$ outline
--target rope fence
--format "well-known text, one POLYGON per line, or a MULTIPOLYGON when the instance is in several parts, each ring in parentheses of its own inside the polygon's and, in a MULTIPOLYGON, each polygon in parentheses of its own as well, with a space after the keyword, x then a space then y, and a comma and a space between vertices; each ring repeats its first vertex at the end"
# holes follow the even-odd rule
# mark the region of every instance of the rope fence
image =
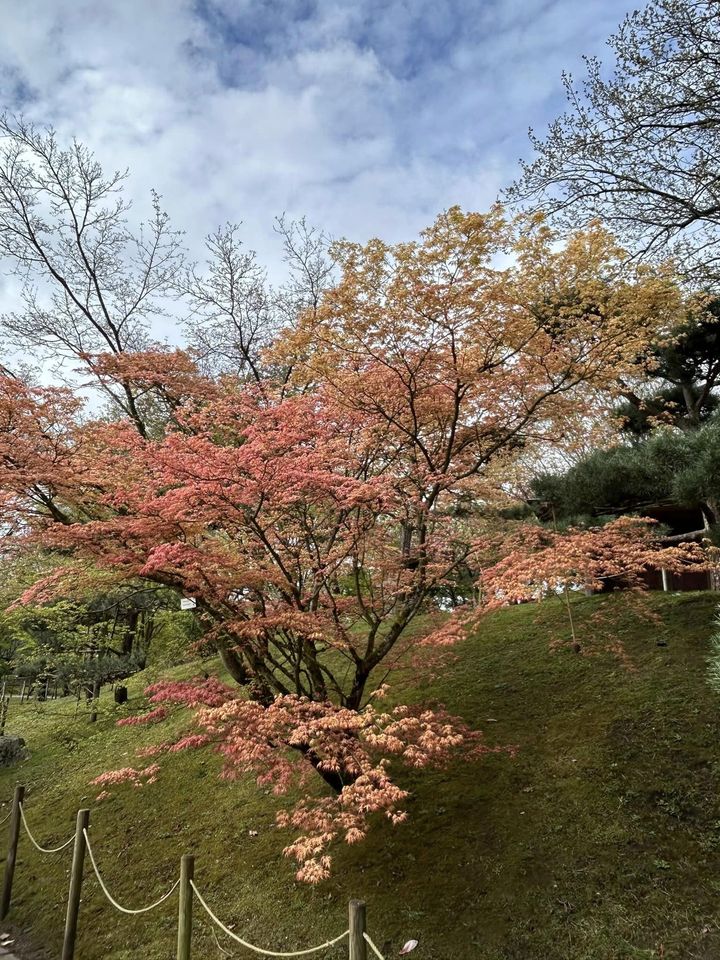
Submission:
POLYGON ((365 941, 379 960, 385 960, 385 959, 379 950, 370 937, 367 932, 363 932, 363 937, 365 941))
POLYGON ((83 830, 86 847, 89 858, 98 882, 103 892, 110 903, 120 912, 129 915, 138 915, 151 911, 169 899, 178 887, 180 882, 179 878, 166 893, 157 900, 148 906, 137 909, 132 909, 124 907, 113 898, 104 882, 97 865, 87 832, 87 830, 83 830))
POLYGON ((190 880, 190 885, 200 904, 214 923, 228 936, 244 947, 260 955, 274 957, 294 957, 307 955, 328 949, 341 941, 349 935, 349 928, 333 939, 311 948, 288 952, 277 952, 259 947, 241 938, 220 921, 203 898, 194 882, 190 880))
POLYGON ((39 852, 46 854, 53 854, 58 853, 67 848, 75 839, 73 834, 65 843, 53 848, 45 848, 39 844, 31 832, 26 819, 24 810, 24 806, 21 802, 19 808, 23 826, 27 835, 31 842, 39 852))
MULTIPOLYGON (((363 901, 350 900, 348 916, 349 926, 337 936, 313 947, 290 951, 276 951, 255 945, 237 934, 218 918, 199 890, 194 878, 195 857, 191 855, 181 857, 179 877, 166 893, 149 905, 134 909, 121 905, 110 892, 101 874, 89 835, 90 810, 78 810, 75 833, 58 847, 44 847, 37 841, 28 824, 24 808, 25 787, 19 784, 15 789, 11 809, 0 825, 9 821, 9 838, 0 905, 0 920, 4 920, 10 909, 13 882, 21 827, 34 847, 42 854, 51 855, 60 853, 74 843, 61 960, 74 960, 86 853, 101 890, 112 907, 122 914, 136 916, 157 909, 177 893, 179 899, 177 929, 177 960, 191 960, 193 924, 193 902, 197 902, 217 929, 245 949, 264 957, 281 958, 301 957, 326 951, 347 939, 349 960, 368 960, 368 949, 380 960, 386 960, 366 931, 366 906, 363 901)), ((215 930, 211 925, 211 931, 220 952, 230 956, 220 945, 215 930)))

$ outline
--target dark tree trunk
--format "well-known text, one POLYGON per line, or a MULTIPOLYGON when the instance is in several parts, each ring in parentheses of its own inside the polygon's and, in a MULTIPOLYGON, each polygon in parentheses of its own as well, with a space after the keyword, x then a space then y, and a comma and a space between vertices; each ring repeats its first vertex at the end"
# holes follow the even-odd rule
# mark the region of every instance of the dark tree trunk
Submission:
POLYGON ((137 635, 137 627, 140 616, 140 611, 131 611, 128 620, 123 637, 122 646, 122 655, 129 656, 132 654, 137 635))
POLYGON ((228 671, 235 682, 242 686, 246 686, 251 682, 252 678, 245 665, 241 654, 235 650, 223 644, 219 645, 219 651, 223 664, 228 671))
POLYGON ((335 793, 339 794, 342 790, 344 786, 352 784, 356 778, 354 775, 347 774, 343 776, 342 772, 326 770, 320 767, 320 759, 315 752, 306 746, 297 748, 308 760, 319 775, 325 782, 335 793))

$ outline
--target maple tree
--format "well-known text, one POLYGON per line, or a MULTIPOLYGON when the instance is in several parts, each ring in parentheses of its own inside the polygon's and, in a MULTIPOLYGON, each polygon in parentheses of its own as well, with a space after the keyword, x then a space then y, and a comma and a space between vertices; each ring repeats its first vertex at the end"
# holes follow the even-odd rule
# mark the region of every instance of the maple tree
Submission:
MULTIPOLYGON (((421 767, 445 762, 462 743, 482 751, 479 735, 437 708, 377 705, 392 669, 416 646, 444 647, 458 636, 453 626, 426 619, 424 629, 408 630, 419 615, 433 611, 436 592, 481 550, 472 517, 504 499, 504 478, 516 458, 561 440, 566 422, 632 372, 652 339, 675 323, 683 303, 669 272, 630 266, 610 235, 597 225, 558 248, 554 234, 538 219, 507 222, 499 208, 483 215, 447 210, 414 244, 339 243, 331 251, 340 279, 279 333, 265 357, 263 374, 205 376, 186 353, 156 350, 92 356, 92 367, 107 388, 126 383, 153 418, 103 421, 86 418, 76 397, 58 388, 33 388, 9 376, 0 381, 0 505, 8 549, 40 544, 66 558, 57 571, 25 592, 24 601, 45 602, 100 568, 118 581, 147 580, 192 596, 235 687, 215 681, 160 684, 148 692, 154 709, 132 722, 161 721, 173 704, 196 709, 189 733, 166 751, 212 745, 224 756, 226 776, 249 772, 281 794, 299 783, 304 797, 280 819, 300 835, 287 849, 304 880, 321 880, 329 870, 328 845, 337 837, 359 841, 376 812, 400 821, 407 793, 391 778, 393 760, 421 767), (319 794, 308 786, 314 770, 331 790, 319 794), (510 253, 511 266, 497 266, 510 253)), ((100 783, 152 780, 158 771, 155 764, 104 774, 100 783)))
MULTIPOLYGON (((503 533, 484 539, 478 546, 477 558, 481 565, 478 582, 481 587, 481 608, 488 609, 507 604, 541 599, 555 595, 568 599, 568 590, 580 588, 594 592, 610 587, 639 590, 644 588, 643 574, 661 569, 679 574, 688 568, 710 571, 716 551, 696 542, 665 542, 656 522, 648 517, 622 516, 601 526, 569 528, 561 531, 536 524, 516 523, 503 533)), ((577 644, 571 610, 568 602, 568 611, 573 642, 577 644)))

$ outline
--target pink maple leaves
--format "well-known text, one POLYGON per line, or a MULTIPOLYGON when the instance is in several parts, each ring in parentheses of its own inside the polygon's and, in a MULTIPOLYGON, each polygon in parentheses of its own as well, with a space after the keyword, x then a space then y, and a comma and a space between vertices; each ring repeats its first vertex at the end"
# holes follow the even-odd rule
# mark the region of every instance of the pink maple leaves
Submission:
POLYGON ((701 545, 694 543, 667 545, 657 533, 655 521, 642 518, 621 517, 601 527, 579 528, 558 532, 538 526, 520 526, 496 544, 500 559, 486 566, 480 579, 484 603, 490 607, 521 600, 539 599, 545 594, 572 586, 600 589, 607 583, 615 583, 619 586, 639 586, 644 571, 663 568, 679 572, 686 568, 707 569, 711 559, 701 545))
MULTIPOLYGON (((242 697, 215 678, 201 681, 155 683, 146 691, 153 709, 144 715, 119 722, 124 724, 156 721, 172 706, 195 708, 190 729, 177 740, 138 751, 143 757, 209 746, 223 758, 223 777, 230 780, 247 774, 276 795, 285 795, 294 787, 305 788, 317 772, 333 790, 329 796, 311 793, 277 816, 277 824, 298 834, 284 851, 298 863, 298 879, 315 883, 328 876, 331 862, 330 847, 338 840, 353 844, 363 839, 374 816, 381 815, 398 825, 406 818, 405 802, 409 793, 394 781, 390 769, 393 758, 403 765, 416 768, 444 766, 460 749, 478 754, 487 750, 479 734, 440 708, 398 706, 382 712, 371 704, 358 711, 293 695, 276 697, 268 706, 242 697)), ((154 781, 159 767, 155 764, 140 771, 129 767, 100 776, 93 782, 105 788, 128 782, 136 786, 154 781)))

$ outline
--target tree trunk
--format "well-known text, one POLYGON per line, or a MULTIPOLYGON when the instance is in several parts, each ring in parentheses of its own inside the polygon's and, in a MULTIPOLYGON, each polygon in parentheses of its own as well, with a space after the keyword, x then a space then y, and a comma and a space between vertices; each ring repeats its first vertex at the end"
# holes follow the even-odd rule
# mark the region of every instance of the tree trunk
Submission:
POLYGON ((343 776, 342 772, 325 770, 320 767, 320 758, 308 746, 294 748, 299 750, 308 760, 319 775, 325 782, 335 793, 339 794, 342 790, 344 786, 352 784, 357 776, 347 774, 343 776))
POLYGON ((220 644, 218 648, 223 664, 228 671, 235 682, 242 686, 246 686, 251 682, 252 678, 247 669, 240 654, 235 650, 229 647, 224 644, 220 644))
POLYGON ((122 655, 129 656, 132 654, 136 639, 138 622, 140 615, 140 611, 131 611, 125 630, 123 637, 122 648, 122 655))
POLYGON ((356 668, 355 676, 353 681, 353 685, 345 700, 345 706, 350 709, 355 710, 359 710, 361 705, 368 677, 368 672, 359 668, 356 668))

